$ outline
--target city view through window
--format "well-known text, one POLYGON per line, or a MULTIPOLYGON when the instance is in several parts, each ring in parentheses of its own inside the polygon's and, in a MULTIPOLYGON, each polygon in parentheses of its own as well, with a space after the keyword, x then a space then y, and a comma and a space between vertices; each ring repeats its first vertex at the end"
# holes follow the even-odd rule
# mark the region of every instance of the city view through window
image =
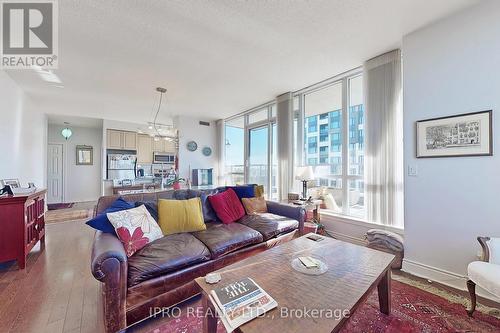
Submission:
MULTIPOLYGON (((362 76, 358 74, 338 81, 325 87, 300 94, 303 105, 297 105, 298 113, 303 115, 303 128, 297 128, 297 121, 294 122, 294 145, 299 135, 303 138, 304 147, 300 164, 314 166, 316 188, 322 189, 322 195, 330 194, 335 202, 331 209, 338 213, 363 218, 365 217, 364 182, 364 132, 365 114, 363 102, 363 87, 362 76)), ((275 111, 275 105, 271 105, 255 111, 226 121, 225 128, 225 183, 229 185, 251 183, 264 185, 266 197, 273 200, 278 200, 278 172, 275 111)))

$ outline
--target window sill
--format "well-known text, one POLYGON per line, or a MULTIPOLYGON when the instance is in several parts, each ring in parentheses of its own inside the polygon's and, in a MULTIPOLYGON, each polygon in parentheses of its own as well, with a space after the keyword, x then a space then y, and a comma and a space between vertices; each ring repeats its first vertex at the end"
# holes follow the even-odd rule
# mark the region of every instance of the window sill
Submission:
POLYGON ((381 229, 393 232, 398 234, 404 236, 404 229, 399 227, 389 226, 373 222, 370 222, 365 219, 352 216, 343 215, 329 210, 322 209, 320 212, 321 217, 326 217, 328 219, 341 222, 359 226, 371 229, 374 228, 381 229))

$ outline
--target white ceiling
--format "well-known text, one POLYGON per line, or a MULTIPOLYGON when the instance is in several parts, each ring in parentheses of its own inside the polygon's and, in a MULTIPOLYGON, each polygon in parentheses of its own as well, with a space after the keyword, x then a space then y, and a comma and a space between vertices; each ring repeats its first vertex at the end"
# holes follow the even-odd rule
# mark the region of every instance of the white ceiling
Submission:
POLYGON ((83 117, 63 115, 48 115, 48 123, 52 125, 66 125, 67 122, 70 127, 98 128, 103 128, 103 123, 102 119, 83 117))
POLYGON ((59 2, 59 69, 53 72, 61 79, 64 89, 44 81, 32 70, 9 71, 9 75, 31 95, 41 112, 143 122, 148 121, 156 97, 155 86, 167 87, 167 103, 160 122, 167 112, 171 115, 189 115, 204 119, 214 119, 226 117, 265 102, 286 91, 293 91, 361 65, 364 60, 400 46, 402 36, 450 14, 478 2, 477 0, 378 0, 244 1, 222 0, 215 1, 191 0, 180 1, 66 0, 59 2))

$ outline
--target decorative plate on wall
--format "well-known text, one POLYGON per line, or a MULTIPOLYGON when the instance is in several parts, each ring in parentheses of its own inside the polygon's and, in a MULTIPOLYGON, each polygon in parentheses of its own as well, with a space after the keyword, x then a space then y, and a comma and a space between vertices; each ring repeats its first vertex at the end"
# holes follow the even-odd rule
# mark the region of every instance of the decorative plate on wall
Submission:
POLYGON ((202 150, 203 155, 208 157, 209 156, 212 154, 212 149, 209 147, 204 147, 202 150))
POLYGON ((187 146, 187 149, 192 152, 196 151, 198 147, 196 142, 194 141, 189 141, 186 146, 187 146))

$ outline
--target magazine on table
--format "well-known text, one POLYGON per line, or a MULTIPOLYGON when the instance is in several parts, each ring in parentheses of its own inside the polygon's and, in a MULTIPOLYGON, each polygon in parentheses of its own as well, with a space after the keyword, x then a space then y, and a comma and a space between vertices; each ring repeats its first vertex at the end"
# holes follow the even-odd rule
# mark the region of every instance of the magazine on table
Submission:
POLYGON ((261 315, 277 306, 277 302, 250 278, 245 278, 218 289, 211 290, 210 297, 215 307, 217 312, 227 331, 231 332, 243 324, 261 315))

